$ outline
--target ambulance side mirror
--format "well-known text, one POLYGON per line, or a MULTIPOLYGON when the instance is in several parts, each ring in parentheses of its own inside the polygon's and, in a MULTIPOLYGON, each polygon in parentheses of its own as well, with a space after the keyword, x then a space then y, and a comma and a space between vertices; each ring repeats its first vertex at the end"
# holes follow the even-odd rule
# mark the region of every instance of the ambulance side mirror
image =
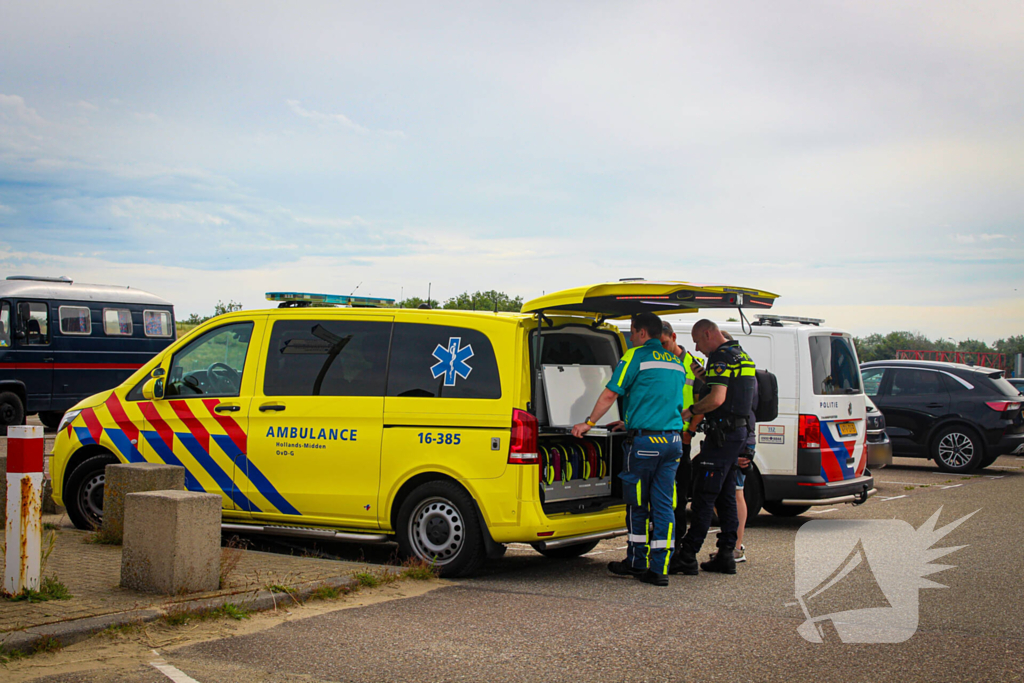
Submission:
POLYGON ((158 377, 154 378, 150 378, 143 386, 142 391, 143 397, 147 400, 162 399, 164 396, 164 381, 162 377, 158 377))

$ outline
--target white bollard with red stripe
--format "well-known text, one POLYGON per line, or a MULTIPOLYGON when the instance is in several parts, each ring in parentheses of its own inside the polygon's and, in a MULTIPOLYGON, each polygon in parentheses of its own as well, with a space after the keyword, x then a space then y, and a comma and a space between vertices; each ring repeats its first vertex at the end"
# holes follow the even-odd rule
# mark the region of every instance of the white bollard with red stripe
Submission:
POLYGON ((44 437, 43 426, 8 426, 6 536, 6 568, 3 589, 10 594, 16 594, 25 589, 38 590, 40 582, 41 546, 41 514, 43 485, 44 437))

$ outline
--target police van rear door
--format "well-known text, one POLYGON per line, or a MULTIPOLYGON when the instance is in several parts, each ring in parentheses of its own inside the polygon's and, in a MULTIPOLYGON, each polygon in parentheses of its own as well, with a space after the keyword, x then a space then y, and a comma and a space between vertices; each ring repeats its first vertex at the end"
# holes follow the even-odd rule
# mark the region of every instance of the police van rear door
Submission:
POLYGON ((862 476, 866 465, 866 407, 859 366, 852 338, 844 332, 821 330, 807 333, 805 348, 810 357, 811 391, 804 393, 801 402, 802 420, 817 418, 821 435, 821 476, 829 483, 840 482, 862 476))

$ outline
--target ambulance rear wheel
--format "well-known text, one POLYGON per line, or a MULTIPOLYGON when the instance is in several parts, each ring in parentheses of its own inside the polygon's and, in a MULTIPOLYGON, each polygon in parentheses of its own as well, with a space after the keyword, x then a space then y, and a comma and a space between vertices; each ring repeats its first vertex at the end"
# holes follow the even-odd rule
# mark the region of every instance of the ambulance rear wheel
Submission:
POLYGON ((462 487, 451 481, 432 481, 417 487, 402 503, 398 516, 398 540, 401 553, 408 557, 415 557, 432 564, 444 578, 469 575, 479 569, 485 558, 484 544, 472 500, 462 487))
POLYGON ((111 454, 89 457, 75 468, 68 478, 63 497, 69 518, 77 529, 94 530, 99 528, 102 522, 105 470, 107 465, 117 463, 118 459, 111 454))
POLYGON ((598 545, 599 541, 592 541, 590 542, 546 549, 539 544, 532 544, 532 547, 539 553, 548 558, 555 559, 571 559, 579 557, 591 551, 598 545))

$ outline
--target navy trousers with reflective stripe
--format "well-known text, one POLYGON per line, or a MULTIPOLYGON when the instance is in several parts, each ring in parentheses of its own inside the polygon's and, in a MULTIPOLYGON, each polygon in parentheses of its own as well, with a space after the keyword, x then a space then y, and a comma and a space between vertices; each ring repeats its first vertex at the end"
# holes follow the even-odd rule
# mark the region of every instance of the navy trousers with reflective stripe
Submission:
POLYGON ((734 471, 738 456, 745 446, 748 429, 744 427, 727 433, 724 445, 720 448, 712 448, 706 439, 702 442, 701 454, 693 463, 693 498, 691 502, 692 519, 690 527, 680 542, 679 546, 697 554, 706 539, 713 513, 717 509, 721 528, 716 545, 720 548, 734 549, 737 540, 738 522, 734 471))
POLYGON ((668 433, 660 436, 638 436, 625 443, 624 469, 619 476, 622 481, 624 498, 627 504, 627 560, 633 568, 648 569, 660 574, 667 574, 669 561, 674 544, 675 530, 674 508, 676 501, 675 477, 682 451, 682 441, 678 433, 668 433))

